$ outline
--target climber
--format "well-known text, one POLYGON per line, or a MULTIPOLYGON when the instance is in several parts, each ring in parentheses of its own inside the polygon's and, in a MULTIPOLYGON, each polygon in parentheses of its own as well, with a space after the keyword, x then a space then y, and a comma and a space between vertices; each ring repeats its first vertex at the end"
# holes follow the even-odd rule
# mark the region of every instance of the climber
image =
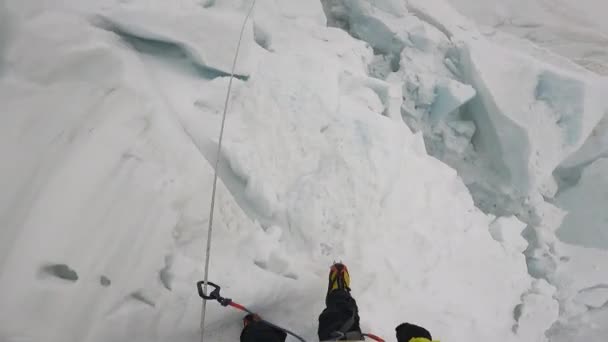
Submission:
MULTIPOLYGON (((326 298, 326 307, 319 317, 318 336, 320 341, 365 341, 365 335, 381 341, 378 337, 362 333, 359 324, 358 308, 355 300, 350 293, 350 279, 347 267, 339 262, 330 267, 328 290, 326 298)), ((284 342, 287 336, 285 332, 277 327, 270 326, 256 314, 249 314, 243 319, 244 325, 240 338, 240 342, 284 342)), ((425 329, 414 324, 404 323, 396 328, 397 342, 432 342, 432 335, 425 329)))

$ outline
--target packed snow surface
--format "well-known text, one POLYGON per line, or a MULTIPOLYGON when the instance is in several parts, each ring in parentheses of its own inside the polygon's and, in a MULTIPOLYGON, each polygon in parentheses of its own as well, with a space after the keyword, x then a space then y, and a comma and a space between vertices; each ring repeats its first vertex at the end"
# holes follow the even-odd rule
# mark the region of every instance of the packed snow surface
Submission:
MULTIPOLYGON (((359 304, 363 330, 394 340, 394 327, 405 320, 426 326, 435 337, 446 341, 542 341, 566 302, 573 307, 568 318, 583 319, 588 305, 600 308, 605 288, 582 282, 570 288, 567 267, 555 268, 548 280, 531 278, 523 252, 529 245, 520 235, 526 224, 514 216, 497 217, 480 212, 466 187, 476 180, 461 178, 454 169, 428 154, 424 134, 432 130, 449 150, 505 174, 478 182, 522 197, 540 190, 556 167, 583 145, 606 112, 606 81, 561 58, 529 48, 514 51, 487 38, 443 1, 346 1, 258 0, 252 19, 246 25, 230 102, 220 168, 209 279, 223 286, 223 293, 270 320, 316 341, 317 316, 323 308, 328 266, 337 259, 350 266, 352 292, 359 304)), ((5 162, 0 170, 0 341, 199 341, 201 303, 193 284, 201 279, 212 183, 223 103, 240 26, 252 2, 239 0, 177 1, 60 1, 52 5, 29 0, 0 0, 0 155, 5 162)), ((210 341, 234 341, 239 337, 241 313, 209 303, 205 333, 210 341)), ((559 222, 560 214, 547 205, 547 221, 559 222)))

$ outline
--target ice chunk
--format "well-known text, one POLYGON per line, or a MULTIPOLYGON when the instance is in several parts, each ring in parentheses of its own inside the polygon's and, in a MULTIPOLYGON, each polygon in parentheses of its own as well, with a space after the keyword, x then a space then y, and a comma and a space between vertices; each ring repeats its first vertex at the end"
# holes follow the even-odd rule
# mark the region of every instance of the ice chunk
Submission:
POLYGON ((406 28, 410 20, 405 17, 407 13, 405 6, 397 1, 387 0, 372 2, 361 0, 322 0, 328 19, 328 23, 332 26, 340 27, 345 29, 354 36, 367 42, 375 49, 384 54, 394 55, 398 55, 409 40, 406 28))
POLYGON ((604 324, 607 318, 608 286, 608 252, 604 250, 565 244, 560 244, 559 249, 562 261, 557 270, 551 278, 553 283, 559 288, 558 297, 560 301, 562 310, 560 320, 548 333, 552 340, 563 342, 573 341, 581 338, 593 341, 602 341, 606 332, 604 324))
POLYGON ((454 121, 449 121, 446 123, 440 123, 436 129, 441 132, 442 139, 446 150, 454 153, 460 156, 464 155, 471 144, 471 139, 475 132, 476 128, 473 122, 469 121, 456 120, 454 121))
POLYGON ((545 181, 539 185, 539 191, 542 196, 546 198, 554 198, 554 197, 557 193, 559 189, 559 185, 556 180, 553 176, 549 176, 545 181))
POLYGON ((490 226, 490 233, 495 240, 501 242, 506 247, 521 253, 528 247, 528 242, 523 238, 521 234, 526 225, 526 224, 518 220, 515 216, 510 217, 501 217, 496 219, 490 226))
POLYGON ((608 213, 606 209, 608 206, 608 158, 600 158, 584 169, 579 183, 573 187, 567 189, 556 197, 556 204, 568 212, 568 213, 557 232, 559 238, 566 242, 583 246, 608 249, 608 231, 606 228, 608 224, 608 213))
POLYGON ((533 286, 530 292, 524 295, 522 299, 522 303, 516 311, 517 324, 516 329, 518 335, 523 337, 526 341, 548 341, 544 332, 550 328, 557 319, 559 314, 559 302, 553 298, 556 289, 543 279, 533 281, 533 286))
POLYGON ((608 81, 592 78, 558 69, 533 59, 479 40, 470 40, 467 44, 465 63, 466 77, 479 93, 470 109, 478 127, 478 135, 473 143, 485 157, 494 161, 496 167, 504 171, 504 185, 509 184, 522 194, 527 194, 538 187, 568 155, 580 148, 604 114, 608 106, 602 95, 608 88, 608 81))
POLYGON ((474 134, 476 129, 476 128, 473 122, 467 121, 449 121, 447 124, 458 134, 463 136, 469 139, 470 140, 474 134))
POLYGON ((585 166, 599 157, 608 157, 608 110, 602 119, 594 129, 583 146, 577 151, 568 157, 560 166, 563 168, 571 168, 579 166, 585 166))
POLYGON ((436 93, 436 97, 431 107, 430 119, 435 122, 445 119, 446 116, 462 106, 464 104, 474 97, 476 93, 474 88, 468 85, 463 84, 454 80, 447 80, 438 84, 435 91, 436 93))

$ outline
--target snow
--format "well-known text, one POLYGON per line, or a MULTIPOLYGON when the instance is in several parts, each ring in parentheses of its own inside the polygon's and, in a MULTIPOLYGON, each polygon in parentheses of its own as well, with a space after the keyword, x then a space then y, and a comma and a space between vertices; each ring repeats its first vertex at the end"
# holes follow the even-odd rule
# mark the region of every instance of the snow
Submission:
MULTIPOLYGON (((532 228, 538 239, 529 249, 548 281, 531 278, 526 260, 525 219, 484 214, 477 207, 467 187, 475 174, 462 174, 427 153, 443 146, 467 163, 503 163, 509 176, 492 185, 524 193, 544 187, 547 194, 558 186, 547 179, 556 167, 583 144, 608 108, 601 96, 607 83, 573 67, 562 67, 501 47, 486 38, 442 1, 298 1, 260 0, 246 29, 229 109, 219 174, 210 279, 223 286, 224 294, 313 341, 316 337, 316 318, 323 306, 328 265, 340 259, 350 267, 353 293, 361 307, 362 329, 389 338, 403 320, 421 324, 442 340, 542 341, 563 308, 569 306, 566 328, 588 310, 601 322, 605 292, 603 275, 593 275, 589 261, 604 255, 599 250, 566 264, 556 264, 551 249, 577 252, 550 240, 561 219, 561 210, 543 202, 536 209, 540 224, 532 228), (572 284, 573 264, 582 278, 572 284)), ((229 72, 240 26, 251 2, 236 0, 163 2, 143 0, 90 2, 65 0, 52 5, 30 1, 3 1, 0 22, 0 71, 0 157, 5 162, 0 170, 0 308, 0 341, 199 341, 200 302, 193 285, 201 278, 217 138, 229 72)), ((239 334, 241 313, 209 303, 205 338, 215 341, 234 341, 239 334)))
POLYGON ((529 341, 538 341, 546 339, 544 331, 549 329, 558 317, 559 308, 558 301, 553 298, 556 289, 543 279, 534 281, 533 287, 530 292, 523 296, 523 306, 516 308, 516 315, 520 317, 519 321, 524 322, 518 324, 515 328, 517 332, 525 336, 529 336, 529 341))
POLYGON ((608 74, 608 54, 605 47, 608 42, 608 27, 604 15, 608 9, 606 2, 601 0, 585 0, 574 3, 562 0, 540 0, 530 1, 526 0, 496 1, 448 0, 452 5, 462 13, 471 18, 477 23, 487 26, 486 30, 489 34, 493 34, 497 31, 502 31, 527 39, 544 48, 548 49, 566 57, 593 71, 606 75, 608 74))
POLYGON ((606 304, 608 300, 605 289, 608 282, 606 261, 608 257, 606 250, 595 249, 565 244, 560 244, 556 246, 560 251, 562 261, 552 276, 552 283, 557 284, 561 315, 559 321, 547 332, 552 341, 562 342, 576 340, 602 341, 606 335, 606 304))
MULTIPOLYGON (((139 9, 127 11, 126 10, 113 12, 101 17, 102 24, 122 35, 131 35, 143 39, 162 42, 177 45, 191 59, 193 64, 206 70, 220 72, 227 76, 231 73, 232 59, 228 57, 233 53, 236 47, 236 41, 226 40, 225 36, 238 37, 241 27, 242 18, 236 13, 210 10, 195 14, 177 13, 170 15, 162 11, 146 11, 139 9)), ((238 64, 234 74, 240 76, 248 76, 251 62, 250 51, 255 43, 253 39, 253 28, 251 24, 246 27, 244 43, 241 47, 239 54, 242 58, 242 62, 238 64)))
POLYGON ((495 240, 503 243, 506 248, 512 248, 516 253, 521 253, 528 247, 528 243, 521 235, 526 225, 515 217, 499 217, 489 226, 490 233, 495 240))

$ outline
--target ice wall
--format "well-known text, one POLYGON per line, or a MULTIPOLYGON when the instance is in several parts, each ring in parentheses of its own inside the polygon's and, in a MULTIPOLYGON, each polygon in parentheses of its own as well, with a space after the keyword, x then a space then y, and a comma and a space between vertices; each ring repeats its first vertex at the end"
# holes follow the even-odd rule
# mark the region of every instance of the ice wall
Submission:
POLYGON ((538 196, 539 189, 546 196, 551 196, 551 174, 561 162, 581 147, 608 108, 602 97, 608 86, 606 81, 583 70, 569 65, 567 60, 528 48, 514 48, 514 42, 501 46, 477 32, 468 21, 442 6, 413 2, 408 3, 409 10, 389 2, 343 1, 324 1, 329 17, 328 24, 344 28, 352 35, 367 42, 375 49, 377 62, 373 66, 376 76, 403 85, 404 101, 402 112, 404 119, 413 130, 424 130, 428 151, 458 168, 469 186, 478 190, 473 193, 477 202, 485 211, 496 212, 494 208, 514 208, 505 212, 519 213, 518 203, 538 196), (544 56, 550 56, 551 63, 544 62, 544 56), (508 200, 497 201, 501 197, 508 200))
MULTIPOLYGON (((558 285, 563 313, 571 299, 567 281, 557 281, 554 276, 562 264, 560 244, 554 235, 565 213, 545 200, 553 198, 567 179, 553 180, 553 172, 560 167, 567 178, 573 178, 590 159, 603 153, 603 121, 608 105, 603 96, 607 91, 608 82, 570 61, 534 45, 497 32, 481 32, 466 19, 456 13, 445 2, 409 1, 405 9, 387 1, 324 1, 324 7, 328 15, 328 24, 344 29, 354 37, 365 41, 374 48, 375 56, 370 68, 371 74, 403 89, 402 119, 414 130, 424 132, 426 150, 456 168, 471 191, 478 207, 485 211, 501 216, 514 214, 529 225, 524 234, 531 243, 526 252, 530 274, 558 285)), ((556 319, 552 286, 540 284, 537 290, 530 290, 528 299, 553 314, 539 315, 541 321, 528 325, 549 328, 556 319)), ((493 232, 495 238, 502 238, 503 229, 493 232)), ((521 234, 521 229, 514 229, 511 234, 521 234)), ((525 332, 527 325, 522 323, 521 330, 525 332)))

